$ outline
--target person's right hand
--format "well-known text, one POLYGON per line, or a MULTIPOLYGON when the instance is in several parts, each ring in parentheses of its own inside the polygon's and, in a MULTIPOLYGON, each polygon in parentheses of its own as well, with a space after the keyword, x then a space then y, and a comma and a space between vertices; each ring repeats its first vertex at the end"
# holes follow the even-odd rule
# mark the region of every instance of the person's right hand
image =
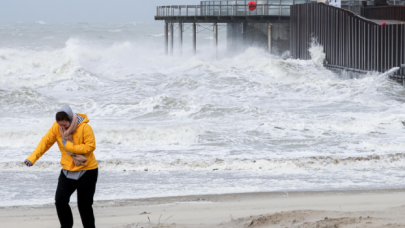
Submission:
POLYGON ((31 162, 28 162, 27 160, 23 162, 25 163, 25 165, 29 167, 31 167, 33 165, 29 163, 31 162))

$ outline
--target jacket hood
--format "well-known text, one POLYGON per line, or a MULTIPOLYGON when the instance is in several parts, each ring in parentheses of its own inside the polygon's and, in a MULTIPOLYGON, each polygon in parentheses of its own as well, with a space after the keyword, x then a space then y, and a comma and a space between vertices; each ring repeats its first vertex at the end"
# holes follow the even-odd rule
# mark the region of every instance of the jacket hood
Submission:
POLYGON ((57 112, 57 113, 64 112, 69 116, 71 122, 73 119, 73 112, 70 106, 69 105, 65 105, 61 107, 57 112))

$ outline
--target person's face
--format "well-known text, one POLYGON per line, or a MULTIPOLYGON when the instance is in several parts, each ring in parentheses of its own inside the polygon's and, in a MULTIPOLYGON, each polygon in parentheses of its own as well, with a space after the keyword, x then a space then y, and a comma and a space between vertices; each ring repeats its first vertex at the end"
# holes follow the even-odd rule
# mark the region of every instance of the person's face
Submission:
POLYGON ((59 125, 63 130, 67 130, 70 126, 70 122, 65 120, 61 120, 63 121, 59 121, 57 122, 59 125))

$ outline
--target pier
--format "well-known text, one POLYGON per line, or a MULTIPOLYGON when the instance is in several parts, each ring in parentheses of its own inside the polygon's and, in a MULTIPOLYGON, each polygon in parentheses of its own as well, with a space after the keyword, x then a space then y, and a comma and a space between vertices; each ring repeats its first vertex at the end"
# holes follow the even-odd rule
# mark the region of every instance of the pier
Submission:
POLYGON ((228 52, 240 47, 245 47, 251 44, 265 48, 271 53, 276 48, 280 54, 285 51, 290 51, 291 57, 301 59, 310 59, 309 47, 314 40, 324 47, 326 58, 324 65, 330 68, 358 72, 376 71, 384 72, 395 67, 401 68, 393 77, 405 85, 405 6, 390 5, 393 1, 380 0, 363 2, 351 0, 341 2, 341 8, 306 0, 257 0, 254 5, 249 5, 249 1, 201 1, 199 5, 185 5, 157 6, 155 20, 164 20, 165 50, 166 55, 173 55, 174 43, 174 25, 178 25, 179 35, 179 49, 182 53, 184 24, 190 23, 192 27, 193 53, 197 54, 197 25, 202 24, 208 24, 212 28, 214 48, 218 48, 218 23, 226 23, 228 52))
POLYGON ((284 0, 280 1, 262 0, 257 1, 252 11, 248 4, 250 1, 241 0, 243 1, 203 1, 198 5, 181 5, 159 6, 156 9, 156 13, 155 20, 160 20, 165 21, 165 53, 171 55, 174 43, 173 38, 173 28, 174 24, 178 25, 179 31, 179 46, 181 53, 182 45, 182 41, 184 24, 192 24, 193 53, 197 53, 197 44, 196 40, 197 34, 197 26, 200 24, 208 24, 212 29, 214 41, 214 46, 218 47, 218 23, 225 23, 227 28, 228 50, 240 44, 255 43, 259 43, 267 48, 271 52, 273 43, 283 50, 288 50, 289 37, 288 33, 290 22, 290 7, 295 4, 301 4, 306 2, 306 0, 284 0))

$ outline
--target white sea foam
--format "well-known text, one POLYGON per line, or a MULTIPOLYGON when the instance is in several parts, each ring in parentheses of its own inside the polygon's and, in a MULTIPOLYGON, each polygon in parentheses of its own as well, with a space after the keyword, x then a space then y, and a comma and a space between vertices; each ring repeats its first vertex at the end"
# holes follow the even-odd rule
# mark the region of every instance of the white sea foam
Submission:
POLYGON ((148 146, 153 145, 187 145, 194 144, 198 142, 198 137, 203 131, 202 127, 194 126, 182 126, 138 127, 131 128, 127 127, 106 127, 101 130, 95 130, 99 141, 103 143, 109 143, 114 144, 131 146, 148 145, 148 146))
MULTIPOLYGON (((199 135, 204 133, 203 128, 198 126, 177 125, 171 126, 153 126, 149 127, 137 126, 133 127, 117 126, 105 126, 99 127, 96 125, 93 130, 97 136, 97 141, 103 144, 107 144, 133 146, 139 146, 146 145, 150 146, 169 145, 191 145, 197 143, 199 135)), ((17 128, 5 127, 0 132, 0 147, 9 148, 34 148, 52 125, 52 123, 48 126, 43 123, 35 128, 25 129, 22 127, 17 128)))
MULTIPOLYGON (((228 158, 224 157, 218 158, 206 157, 199 158, 196 156, 190 155, 186 157, 175 155, 176 151, 171 151, 172 156, 165 156, 143 157, 138 153, 133 153, 140 157, 135 159, 123 154, 118 158, 102 159, 98 159, 99 168, 104 171, 112 171, 116 172, 131 171, 148 171, 152 172, 161 171, 210 171, 214 172, 229 171, 274 171, 287 173, 292 172, 296 173, 305 172, 313 170, 337 171, 352 170, 379 170, 392 168, 401 169, 405 168, 405 154, 399 153, 392 155, 371 155, 360 157, 347 157, 341 158, 337 156, 315 157, 316 156, 286 159, 280 158, 228 158)), ((39 161, 29 170, 36 171, 57 171, 62 168, 56 155, 54 161, 39 161)), ((26 171, 27 167, 20 161, 10 161, 6 162, 0 162, 0 171, 26 171)), ((389 147, 391 145, 381 145, 389 147)))

